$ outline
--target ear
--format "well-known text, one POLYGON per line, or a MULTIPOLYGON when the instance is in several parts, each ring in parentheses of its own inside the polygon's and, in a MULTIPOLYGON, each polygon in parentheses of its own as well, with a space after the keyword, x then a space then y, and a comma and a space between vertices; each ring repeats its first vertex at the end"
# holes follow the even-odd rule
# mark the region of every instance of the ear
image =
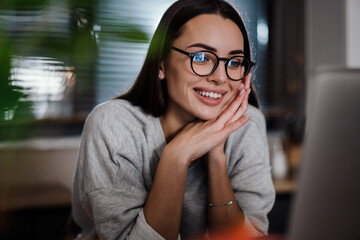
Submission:
POLYGON ((162 61, 160 65, 159 75, 158 76, 159 80, 161 80, 165 79, 164 63, 163 61, 162 61))

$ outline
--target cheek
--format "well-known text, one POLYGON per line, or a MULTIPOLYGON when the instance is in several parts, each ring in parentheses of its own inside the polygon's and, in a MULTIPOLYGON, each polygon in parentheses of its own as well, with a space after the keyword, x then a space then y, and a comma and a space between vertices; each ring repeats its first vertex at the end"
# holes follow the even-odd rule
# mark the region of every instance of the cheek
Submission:
POLYGON ((228 95, 227 100, 225 105, 227 105, 235 99, 235 98, 238 94, 239 93, 238 88, 239 88, 241 83, 242 83, 242 81, 238 82, 232 81, 234 82, 229 83, 230 89, 231 89, 228 95))
POLYGON ((196 80, 191 72, 190 74, 183 64, 173 64, 169 63, 166 67, 165 74, 166 79, 169 93, 171 91, 176 91, 178 92, 185 91, 187 86, 196 81, 196 80))
POLYGON ((172 95, 173 92, 174 94, 174 91, 180 90, 181 84, 182 83, 178 80, 182 77, 178 75, 177 72, 173 71, 169 71, 169 72, 166 76, 166 81, 169 94, 172 95))
POLYGON ((229 85, 231 90, 232 95, 238 94, 237 93, 241 83, 243 83, 243 81, 231 81, 230 83, 229 81, 229 85))
POLYGON ((184 87, 181 80, 182 80, 182 78, 181 73, 175 70, 172 70, 170 68, 166 76, 166 81, 168 94, 171 99, 175 101, 176 101, 176 99, 180 97, 180 96, 183 91, 184 87))
POLYGON ((169 62, 165 67, 165 75, 168 87, 168 88, 174 86, 178 85, 179 81, 180 76, 181 77, 180 73, 182 73, 179 71, 177 66, 171 62, 169 62))
POLYGON ((185 59, 180 58, 180 59, 173 57, 170 55, 166 63, 165 64, 165 77, 169 79, 169 84, 176 85, 181 85, 190 80, 193 79, 194 74, 193 73, 190 66, 190 59, 187 58, 185 59))

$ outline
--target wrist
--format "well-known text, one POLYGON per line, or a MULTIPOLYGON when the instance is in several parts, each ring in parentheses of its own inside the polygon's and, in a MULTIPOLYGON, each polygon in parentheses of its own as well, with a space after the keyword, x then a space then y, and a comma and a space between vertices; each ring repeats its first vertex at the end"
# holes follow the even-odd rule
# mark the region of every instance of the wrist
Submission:
POLYGON ((224 143, 218 145, 209 151, 206 156, 209 161, 225 161, 226 163, 226 156, 224 150, 224 143))
POLYGON ((207 160, 208 170, 211 171, 219 171, 226 170, 227 172, 227 159, 225 153, 221 152, 223 153, 209 155, 207 156, 207 160))
POLYGON ((180 167, 183 166, 187 168, 189 167, 190 163, 189 157, 183 152, 178 149, 179 148, 174 149, 172 148, 170 144, 166 146, 165 147, 160 158, 167 159, 167 161, 171 161, 174 163, 179 164, 180 167))

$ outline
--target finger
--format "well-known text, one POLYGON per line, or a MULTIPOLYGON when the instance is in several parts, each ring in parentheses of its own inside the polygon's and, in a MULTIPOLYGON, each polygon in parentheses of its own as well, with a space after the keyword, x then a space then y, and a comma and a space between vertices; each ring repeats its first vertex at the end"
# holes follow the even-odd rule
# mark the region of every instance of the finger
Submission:
POLYGON ((221 113, 218 117, 215 122, 224 123, 226 122, 227 117, 231 117, 227 115, 230 115, 229 112, 231 109, 232 103, 233 105, 237 98, 239 98, 239 95, 241 95, 245 94, 245 90, 244 85, 245 84, 241 83, 238 89, 238 94, 234 94, 230 99, 228 104, 227 105, 227 106, 221 113))
POLYGON ((245 78, 244 81, 244 85, 245 89, 249 89, 250 87, 251 80, 252 74, 253 73, 249 73, 245 78))
POLYGON ((249 97, 251 90, 252 89, 247 89, 245 93, 245 96, 239 108, 229 121, 225 124, 229 124, 234 122, 238 119, 242 117, 246 112, 248 108, 249 102, 249 97))
MULTIPOLYGON (((243 83, 242 82, 239 86, 238 91, 239 95, 244 88, 245 91, 245 87, 243 83)), ((229 103, 233 102, 235 100, 237 96, 236 94, 230 98, 229 103)))
POLYGON ((252 73, 250 73, 245 77, 244 82, 244 87, 246 91, 246 98, 244 100, 246 101, 242 101, 241 106, 243 107, 239 107, 239 108, 235 115, 227 122, 227 124, 233 122, 242 116, 246 111, 247 110, 249 94, 250 94, 251 90, 250 85, 251 87, 251 81, 252 73), (243 111, 239 111, 241 109, 245 109, 245 112, 243 111))
POLYGON ((240 107, 241 103, 246 96, 246 92, 243 88, 235 98, 220 115, 216 122, 222 126, 224 126, 226 122, 228 122, 240 107))
POLYGON ((241 106, 239 108, 229 121, 226 124, 226 125, 232 123, 242 117, 246 112, 248 108, 248 103, 249 95, 251 90, 249 88, 246 92, 245 96, 242 102, 241 101, 241 106))
POLYGON ((226 138, 232 133, 241 127, 246 123, 248 122, 251 116, 249 115, 251 114, 245 114, 245 115, 233 122, 227 125, 220 131, 219 130, 220 137, 224 139, 226 138))

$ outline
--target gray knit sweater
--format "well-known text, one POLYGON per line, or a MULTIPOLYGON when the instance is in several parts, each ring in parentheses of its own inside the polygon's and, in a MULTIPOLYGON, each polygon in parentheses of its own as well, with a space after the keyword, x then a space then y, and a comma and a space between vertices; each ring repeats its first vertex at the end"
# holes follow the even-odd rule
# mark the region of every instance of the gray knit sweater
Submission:
MULTIPOLYGON (((82 229, 82 234, 87 234, 95 229, 98 235, 106 239, 164 239, 147 224, 143 212, 144 204, 151 188, 159 160, 166 143, 159 119, 143 112, 140 107, 136 107, 124 100, 113 100, 96 107, 88 117, 85 123, 78 159, 77 167, 73 183, 72 207, 74 220, 82 229)), ((249 122, 228 137, 225 147, 225 151, 228 161, 228 173, 238 204, 246 216, 245 222, 257 234, 266 234, 268 226, 267 214, 273 206, 275 194, 270 171, 265 122, 262 113, 256 108, 249 105, 248 112, 251 116, 249 122)), ((200 159, 189 168, 183 206, 179 239, 189 239, 192 235, 206 232, 207 189, 206 182, 206 173, 203 168, 203 163, 200 159)))

